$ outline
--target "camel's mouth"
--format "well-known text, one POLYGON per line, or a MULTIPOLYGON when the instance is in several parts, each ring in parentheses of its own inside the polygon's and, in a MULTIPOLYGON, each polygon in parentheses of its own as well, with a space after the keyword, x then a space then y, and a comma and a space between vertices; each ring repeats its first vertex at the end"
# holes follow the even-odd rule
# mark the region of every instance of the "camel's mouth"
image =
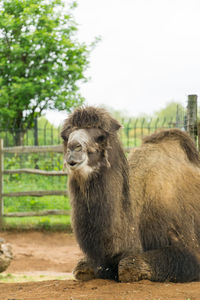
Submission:
POLYGON ((68 162, 67 161, 66 166, 69 172, 69 174, 80 174, 78 175, 84 178, 87 179, 89 175, 93 173, 93 169, 92 167, 88 165, 88 160, 86 157, 86 159, 76 162, 68 162))
POLYGON ((87 168, 88 166, 88 160, 86 159, 79 161, 69 161, 67 162, 67 166, 70 172, 71 171, 75 171, 87 168))
POLYGON ((67 164, 68 168, 71 170, 76 170, 81 168, 81 167, 84 163, 84 161, 78 162, 73 162, 75 161, 68 163, 67 164))
POLYGON ((73 161, 69 163, 70 168, 76 167, 76 166, 80 164, 78 163, 73 161))

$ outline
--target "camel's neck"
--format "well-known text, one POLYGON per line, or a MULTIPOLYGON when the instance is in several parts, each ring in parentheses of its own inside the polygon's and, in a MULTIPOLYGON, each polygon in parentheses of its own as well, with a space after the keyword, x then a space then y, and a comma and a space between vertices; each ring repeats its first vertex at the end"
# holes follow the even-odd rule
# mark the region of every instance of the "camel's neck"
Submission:
POLYGON ((72 178, 71 179, 69 184, 71 193, 73 213, 73 224, 76 236, 80 246, 85 253, 90 257, 96 259, 98 256, 101 262, 107 255, 111 255, 110 249, 115 252, 115 249, 122 247, 113 245, 113 243, 122 243, 123 238, 120 230, 120 226, 125 226, 128 222, 126 219, 128 210, 130 211, 128 195, 127 184, 124 184, 122 174, 120 174, 120 181, 117 177, 116 171, 112 170, 106 171, 105 171, 91 179, 86 183, 84 188, 80 186, 76 180, 72 178), (116 235, 114 241, 113 236, 116 235))

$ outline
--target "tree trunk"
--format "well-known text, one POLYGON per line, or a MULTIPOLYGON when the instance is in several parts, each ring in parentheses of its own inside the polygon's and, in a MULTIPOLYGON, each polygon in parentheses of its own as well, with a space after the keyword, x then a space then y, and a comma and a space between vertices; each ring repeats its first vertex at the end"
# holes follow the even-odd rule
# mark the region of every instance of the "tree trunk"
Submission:
POLYGON ((22 111, 18 111, 17 114, 15 122, 15 126, 13 130, 14 136, 14 140, 15 146, 19 146, 23 145, 24 137, 25 132, 23 128, 24 127, 23 124, 23 113, 22 111))
POLYGON ((24 144, 24 135, 25 133, 19 129, 17 129, 14 133, 14 142, 15 146, 20 146, 24 144))

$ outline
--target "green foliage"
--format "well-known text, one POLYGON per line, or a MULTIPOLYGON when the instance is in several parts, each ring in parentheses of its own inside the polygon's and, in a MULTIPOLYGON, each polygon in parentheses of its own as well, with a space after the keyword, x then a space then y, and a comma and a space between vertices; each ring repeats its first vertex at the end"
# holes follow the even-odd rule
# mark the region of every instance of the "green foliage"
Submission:
POLYGON ((156 119, 157 118, 158 118, 163 120, 164 118, 168 120, 175 120, 177 117, 178 114, 179 116, 184 112, 184 108, 180 103, 174 102, 170 102, 168 103, 167 103, 166 107, 158 111, 154 114, 156 119))
MULTIPOLYGON (((60 127, 56 127, 49 122, 45 117, 40 117, 38 120, 38 144, 41 145, 48 145, 59 144, 62 142, 60 136, 61 129, 60 127)), ((32 145, 34 145, 34 141, 33 136, 32 134, 32 145)))
POLYGON ((23 155, 17 154, 6 154, 5 161, 5 169, 19 169, 23 167, 24 168, 35 168, 43 170, 49 171, 53 170, 58 171, 63 169, 63 155, 60 153, 49 152, 47 153, 33 153, 29 154, 24 153, 23 155))
POLYGON ((107 108, 112 114, 123 126, 120 132, 120 136, 122 143, 124 147, 131 147, 140 146, 143 137, 148 135, 154 132, 159 129, 178 127, 183 129, 185 125, 184 122, 184 118, 185 112, 184 107, 180 104, 175 102, 171 102, 166 105, 166 107, 156 112, 152 115, 142 115, 138 117, 128 117, 128 113, 118 111, 107 108))
MULTIPOLYGON (((56 127, 49 122, 46 118, 42 116, 42 117, 38 118, 38 127, 37 131, 38 137, 38 145, 54 145, 61 144, 61 140, 60 133, 61 129, 60 127, 56 127)), ((0 131, 0 138, 4 139, 4 146, 7 147, 15 146, 16 144, 16 140, 15 140, 13 132, 4 131, 0 131)), ((35 136, 34 138, 35 129, 31 128, 24 133, 23 138, 22 144, 25 145, 31 146, 35 145, 35 136)))
POLYGON ((76 5, 76 1, 67 9, 62 0, 44 1, 46 0, 2 0, 0 6, 1 12, 0 19, 0 119, 1 127, 11 130, 16 129, 21 129, 23 133, 33 126, 33 121, 35 117, 40 115, 44 110, 48 109, 65 110, 70 111, 72 107, 79 105, 84 101, 79 92, 79 82, 88 80, 84 74, 88 66, 89 47, 83 43, 79 43, 74 36, 77 31, 77 26, 72 15, 72 10, 76 5))

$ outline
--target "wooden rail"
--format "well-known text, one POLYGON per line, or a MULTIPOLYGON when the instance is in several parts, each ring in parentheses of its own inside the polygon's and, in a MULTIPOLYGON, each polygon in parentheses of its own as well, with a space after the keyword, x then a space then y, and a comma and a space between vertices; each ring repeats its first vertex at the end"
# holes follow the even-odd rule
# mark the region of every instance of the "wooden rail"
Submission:
POLYGON ((62 153, 63 151, 63 146, 61 145, 56 145, 52 146, 25 146, 7 147, 3 148, 3 152, 10 153, 34 153, 55 152, 62 153))
POLYGON ((69 210, 47 210, 45 211, 29 212, 20 212, 10 213, 6 213, 5 212, 4 217, 25 217, 29 216, 30 217, 35 216, 39 216, 56 215, 70 215, 71 213, 71 211, 69 210))
POLYGON ((47 171, 35 169, 30 169, 27 168, 23 169, 17 169, 5 170, 4 169, 3 174, 19 174, 24 173, 33 174, 49 176, 59 176, 68 175, 68 172, 60 171, 47 171))
POLYGON ((67 191, 57 190, 49 191, 51 190, 48 190, 44 191, 31 191, 19 192, 3 193, 2 196, 5 197, 15 197, 32 196, 36 197, 49 196, 53 195, 62 196, 62 195, 67 196, 68 194, 68 192, 67 191))

